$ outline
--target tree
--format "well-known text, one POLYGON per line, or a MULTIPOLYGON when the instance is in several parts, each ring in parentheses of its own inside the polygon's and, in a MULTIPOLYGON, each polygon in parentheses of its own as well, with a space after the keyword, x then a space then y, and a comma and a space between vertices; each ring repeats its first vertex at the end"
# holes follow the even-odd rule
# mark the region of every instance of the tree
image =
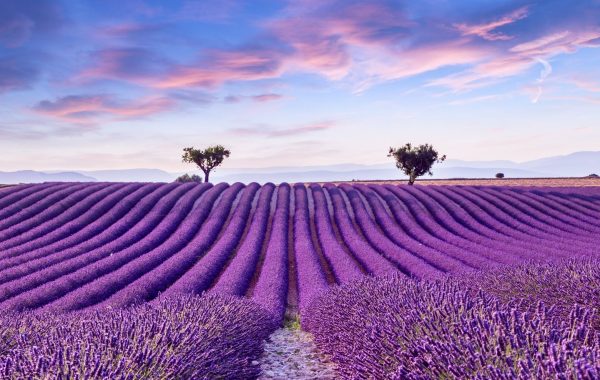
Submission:
POLYGON ((505 175, 503 175, 505 174, 500 172, 498 173, 494 176, 498 179, 500 179, 504 178, 505 175))
POLYGON ((184 153, 182 157, 184 163, 195 163, 203 172, 205 176, 205 182, 209 182, 209 176, 211 171, 222 163, 224 159, 230 156, 230 151, 219 144, 214 146, 211 146, 203 150, 199 150, 192 147, 184 148, 184 153))
POLYGON ((174 181, 180 183, 184 183, 193 182, 200 183, 202 182, 202 178, 196 174, 190 175, 186 173, 186 174, 183 175, 179 177, 174 181))
POLYGON ((414 148, 409 142, 405 145, 398 149, 390 147, 388 157, 393 157, 396 162, 396 167, 402 170, 405 174, 409 176, 409 185, 413 185, 416 178, 421 176, 427 173, 432 175, 431 169, 434 163, 444 161, 447 157, 444 155, 439 157, 437 152, 430 144, 420 145, 414 148))

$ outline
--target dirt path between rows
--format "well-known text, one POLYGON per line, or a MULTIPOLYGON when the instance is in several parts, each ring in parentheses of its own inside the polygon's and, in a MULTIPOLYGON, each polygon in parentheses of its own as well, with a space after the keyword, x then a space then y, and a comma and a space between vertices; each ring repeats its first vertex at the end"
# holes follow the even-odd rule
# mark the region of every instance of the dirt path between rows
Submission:
POLYGON ((301 330, 298 326, 293 325, 289 325, 275 331, 269 338, 265 345, 265 349, 259 363, 263 374, 257 379, 262 380, 284 379, 307 380, 324 380, 335 379, 335 367, 317 348, 314 342, 311 334, 301 330))

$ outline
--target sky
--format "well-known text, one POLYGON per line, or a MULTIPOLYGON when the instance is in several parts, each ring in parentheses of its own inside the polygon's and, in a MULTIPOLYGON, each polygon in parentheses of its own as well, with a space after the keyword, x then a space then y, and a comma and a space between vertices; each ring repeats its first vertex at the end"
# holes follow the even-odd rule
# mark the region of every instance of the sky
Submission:
POLYGON ((230 168, 325 165, 344 163, 374 164, 388 162, 388 147, 428 142, 450 158, 469 160, 527 160, 586 150, 600 150, 600 0, 538 1, 487 0, 361 1, 341 0, 247 1, 137 0, 119 1, 1 0, 0 5, 0 170, 74 170, 152 168, 179 172, 189 167, 181 162, 182 148, 222 144, 233 152, 223 166, 230 168))

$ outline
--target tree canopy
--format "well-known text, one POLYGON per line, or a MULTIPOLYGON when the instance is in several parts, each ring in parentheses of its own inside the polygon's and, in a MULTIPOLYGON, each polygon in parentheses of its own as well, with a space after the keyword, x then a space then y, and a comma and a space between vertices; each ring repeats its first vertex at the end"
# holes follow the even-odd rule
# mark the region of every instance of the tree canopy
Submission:
POLYGON ((195 174, 190 175, 186 173, 186 174, 180 176, 174 181, 177 182, 182 183, 186 183, 193 182, 200 183, 202 182, 202 178, 199 176, 195 174))
POLYGON ((214 145, 202 150, 191 147, 184 148, 184 153, 182 157, 184 163, 194 163, 201 169, 205 176, 205 182, 209 182, 209 175, 212 170, 222 164, 225 158, 229 157, 231 152, 227 149, 220 145, 214 145))
POLYGON ((405 174, 409 176, 409 185, 413 185, 416 178, 421 176, 427 173, 432 175, 431 169, 434 163, 444 161, 446 157, 445 155, 440 157, 437 151, 431 145, 427 144, 421 145, 414 147, 409 142, 400 148, 389 147, 388 157, 393 157, 396 163, 396 167, 402 170, 405 174))

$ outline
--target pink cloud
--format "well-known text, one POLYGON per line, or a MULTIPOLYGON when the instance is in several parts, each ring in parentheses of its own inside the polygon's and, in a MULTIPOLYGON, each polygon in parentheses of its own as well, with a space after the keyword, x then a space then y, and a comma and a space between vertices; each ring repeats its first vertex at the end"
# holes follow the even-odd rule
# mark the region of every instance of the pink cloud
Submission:
POLYGON ((283 95, 279 94, 271 93, 265 93, 267 94, 263 94, 255 95, 251 96, 251 99, 256 102, 267 102, 279 100, 283 98, 283 95))
POLYGON ((281 66, 281 56, 277 51, 266 49, 242 49, 235 51, 212 51, 196 65, 186 65, 174 66, 171 71, 154 78, 144 78, 150 85, 157 88, 207 87, 214 88, 230 81, 247 81, 265 79, 277 77, 282 73, 281 66))
POLYGON ((335 126, 335 122, 331 121, 324 121, 287 128, 277 128, 266 125, 259 125, 251 127, 236 128, 231 130, 232 133, 243 136, 250 136, 273 137, 273 138, 290 136, 303 135, 315 132, 327 130, 332 128, 335 126))
POLYGON ((511 24, 528 16, 528 7, 521 7, 497 20, 481 24, 472 24, 460 23, 452 25, 465 36, 474 35, 478 36, 486 40, 509 40, 514 38, 514 36, 510 36, 499 32, 494 32, 495 29, 510 24, 511 24))
POLYGON ((69 122, 78 123, 93 123, 102 118, 109 117, 115 119, 126 119, 137 118, 163 112, 172 109, 175 104, 171 99, 165 98, 150 98, 132 102, 124 102, 118 101, 107 95, 74 95, 59 98, 54 101, 42 101, 32 108, 36 113, 69 122))
POLYGON ((511 48, 510 51, 518 54, 530 56, 550 56, 562 53, 570 53, 575 52, 577 48, 591 44, 600 37, 600 29, 595 30, 573 31, 564 31, 544 36, 534 40, 519 44, 511 48))
POLYGON ((343 80, 351 85, 355 92, 360 92, 377 83, 416 75, 447 66, 478 63, 487 57, 490 49, 485 46, 471 44, 468 39, 457 36, 451 36, 442 40, 433 40, 421 43, 414 43, 414 29, 419 29, 419 25, 409 19, 403 8, 386 3, 366 3, 360 4, 343 2, 303 3, 294 6, 286 17, 270 22, 267 26, 278 38, 293 47, 294 52, 286 58, 284 65, 286 70, 315 72, 333 80, 343 80))
MULTIPOLYGON (((441 22, 434 17, 420 19, 408 3, 386 1, 376 2, 318 1, 306 0, 289 3, 277 17, 261 23, 259 36, 236 48, 203 50, 185 64, 172 61, 146 49, 132 48, 107 49, 95 53, 96 64, 79 75, 85 80, 106 79, 118 79, 157 89, 186 89, 195 88, 216 89, 227 83, 274 79, 291 72, 314 73, 349 86, 356 92, 362 91, 375 84, 417 75, 453 65, 464 71, 430 81, 428 85, 448 87, 457 92, 484 86, 526 71, 537 63, 536 59, 548 59, 554 55, 572 52, 581 47, 599 45, 600 33, 589 26, 568 28, 572 20, 565 21, 563 32, 559 22, 551 27, 535 28, 544 14, 537 8, 538 13, 531 11, 528 6, 518 8, 497 19, 460 22, 441 22), (504 33, 500 28, 519 22, 519 29, 510 35, 504 33)), ((125 34, 138 31, 144 26, 123 24, 111 32, 125 34)), ((233 102, 241 100, 228 97, 227 101, 233 102)))
POLYGON ((375 60, 356 66, 355 70, 359 72, 364 79, 366 87, 374 83, 413 76, 447 66, 471 64, 484 60, 489 56, 490 52, 484 47, 471 46, 463 41, 454 41, 449 43, 432 44, 428 46, 421 46, 400 52, 378 51, 373 52, 373 56, 378 57, 375 60))
POLYGON ((166 72, 172 67, 172 63, 161 57, 149 50, 141 48, 114 48, 95 51, 90 55, 95 64, 76 75, 75 81, 87 82, 102 79, 114 79, 125 80, 143 84, 149 84, 150 79, 166 72))
POLYGON ((234 104, 235 103, 239 103, 245 100, 251 100, 259 103, 263 103, 280 100, 284 98, 284 96, 280 94, 274 93, 263 93, 265 94, 249 95, 251 96, 243 95, 228 95, 222 100, 226 103, 234 104))
POLYGON ((332 80, 339 80, 350 74, 358 61, 369 60, 368 50, 391 48, 393 44, 404 38, 412 22, 405 16, 403 11, 381 3, 354 3, 325 1, 317 4, 309 2, 292 3, 285 16, 267 23, 265 27, 279 39, 293 48, 293 53, 286 57, 285 65, 287 70, 316 72, 332 80))
POLYGON ((577 77, 569 80, 566 82, 586 91, 593 92, 600 92, 600 82, 591 79, 587 79, 582 77, 577 77))
MULTIPOLYGON (((443 86, 458 92, 472 89, 494 83, 505 78, 517 75, 525 72, 534 66, 556 55, 575 52, 580 48, 589 46, 592 41, 600 38, 600 30, 585 30, 581 31, 567 31, 551 33, 526 42, 519 43, 505 51, 495 51, 484 61, 465 71, 430 81, 427 86, 443 86)), ((536 94, 540 92, 541 88, 536 88, 536 94)))

